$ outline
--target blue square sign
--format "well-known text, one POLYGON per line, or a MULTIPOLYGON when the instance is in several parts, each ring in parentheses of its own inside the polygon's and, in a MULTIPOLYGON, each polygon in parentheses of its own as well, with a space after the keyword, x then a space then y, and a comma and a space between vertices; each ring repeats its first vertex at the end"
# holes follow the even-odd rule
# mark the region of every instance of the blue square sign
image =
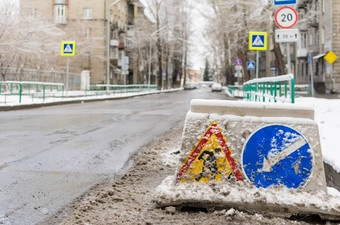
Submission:
POLYGON ((295 0, 274 0, 274 5, 284 5, 295 4, 298 2, 295 0))
POLYGON ((255 62, 251 61, 247 62, 247 70, 255 70, 255 62))

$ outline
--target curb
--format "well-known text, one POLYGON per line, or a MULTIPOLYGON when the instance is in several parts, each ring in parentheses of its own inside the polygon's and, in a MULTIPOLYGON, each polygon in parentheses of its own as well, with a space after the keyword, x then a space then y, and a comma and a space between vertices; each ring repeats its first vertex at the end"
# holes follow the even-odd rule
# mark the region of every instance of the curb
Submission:
POLYGON ((0 106, 0 112, 9 111, 21 110, 39 108, 51 106, 65 105, 72 104, 87 103, 91 102, 104 101, 109 101, 126 99, 136 97, 150 95, 165 93, 171 92, 175 92, 183 90, 184 89, 178 88, 180 89, 174 89, 162 91, 147 93, 132 95, 128 96, 114 97, 100 98, 92 99, 88 99, 84 98, 84 99, 69 100, 59 101, 48 103, 27 104, 23 105, 4 106, 0 106))

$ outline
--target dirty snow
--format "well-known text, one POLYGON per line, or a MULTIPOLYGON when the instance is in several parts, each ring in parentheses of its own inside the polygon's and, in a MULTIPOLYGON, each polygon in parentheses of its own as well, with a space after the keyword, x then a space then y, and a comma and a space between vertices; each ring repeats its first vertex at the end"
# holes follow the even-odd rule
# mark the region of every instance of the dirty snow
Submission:
POLYGON ((45 221, 41 224, 55 224, 59 223, 63 225, 84 224, 94 224, 98 225, 111 224, 200 224, 250 224, 254 225, 271 224, 309 224, 305 222, 284 219, 274 216, 267 216, 257 213, 252 213, 241 211, 231 207, 222 209, 200 210, 193 210, 189 208, 182 208, 181 211, 178 207, 170 206, 162 208, 155 207, 155 191, 158 185, 167 177, 174 174, 178 164, 179 151, 181 142, 181 136, 183 127, 177 127, 168 133, 162 138, 145 147, 143 152, 136 156, 136 165, 125 175, 120 179, 113 183, 110 182, 99 185, 92 190, 66 209, 51 217, 48 221, 45 221))

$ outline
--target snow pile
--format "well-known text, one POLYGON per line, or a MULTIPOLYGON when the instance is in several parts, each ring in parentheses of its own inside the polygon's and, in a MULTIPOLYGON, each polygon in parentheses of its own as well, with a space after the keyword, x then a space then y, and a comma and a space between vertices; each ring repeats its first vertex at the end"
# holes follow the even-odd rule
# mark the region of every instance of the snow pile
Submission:
POLYGON ((338 148, 338 140, 340 132, 340 122, 339 118, 340 112, 340 99, 335 99, 313 98, 296 98, 296 105, 303 105, 313 107, 315 112, 315 120, 319 126, 321 143, 322 150, 323 156, 324 161, 333 167, 336 171, 340 173, 340 156, 338 148))
POLYGON ((279 216, 285 217, 289 217, 295 214, 299 214, 320 215, 321 218, 332 220, 340 220, 340 193, 330 188, 328 194, 322 191, 305 191, 281 187, 257 188, 248 182, 242 182, 230 181, 227 186, 225 182, 211 182, 207 184, 203 182, 198 183, 194 182, 186 183, 176 182, 174 176, 169 176, 157 187, 155 195, 155 201, 158 207, 175 206, 185 206, 210 208, 232 208, 241 210, 261 212, 267 214, 274 213, 279 216))

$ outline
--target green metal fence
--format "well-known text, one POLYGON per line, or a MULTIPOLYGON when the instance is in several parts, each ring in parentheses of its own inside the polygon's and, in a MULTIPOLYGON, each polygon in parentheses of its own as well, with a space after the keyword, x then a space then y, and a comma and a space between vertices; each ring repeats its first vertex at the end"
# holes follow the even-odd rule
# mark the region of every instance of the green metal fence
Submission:
POLYGON ((9 97, 13 97, 17 96, 17 102, 21 104, 23 96, 28 96, 33 99, 36 98, 40 98, 44 103, 46 98, 46 97, 57 96, 63 98, 64 96, 64 84, 60 83, 33 82, 23 81, 24 82, 16 81, 4 81, 0 83, 0 101, 3 100, 5 105, 9 97))
POLYGON ((306 84, 298 84, 300 85, 295 85, 295 94, 299 94, 306 95, 308 98, 310 95, 310 85, 306 84))
POLYGON ((97 85, 90 85, 90 87, 83 91, 64 91, 64 83, 50 83, 21 81, 5 81, 0 83, 0 104, 6 104, 10 103, 13 104, 22 103, 24 97, 24 102, 27 103, 27 101, 36 101, 38 98, 40 103, 44 103, 48 97, 48 102, 61 101, 68 97, 68 99, 75 98, 94 98, 97 96, 118 97, 122 96, 127 95, 157 91, 157 85, 97 85))
POLYGON ((276 77, 269 77, 254 79, 247 82, 243 84, 243 98, 248 101, 265 102, 286 102, 295 103, 295 80, 293 74, 287 74, 289 75, 284 75, 276 77))

